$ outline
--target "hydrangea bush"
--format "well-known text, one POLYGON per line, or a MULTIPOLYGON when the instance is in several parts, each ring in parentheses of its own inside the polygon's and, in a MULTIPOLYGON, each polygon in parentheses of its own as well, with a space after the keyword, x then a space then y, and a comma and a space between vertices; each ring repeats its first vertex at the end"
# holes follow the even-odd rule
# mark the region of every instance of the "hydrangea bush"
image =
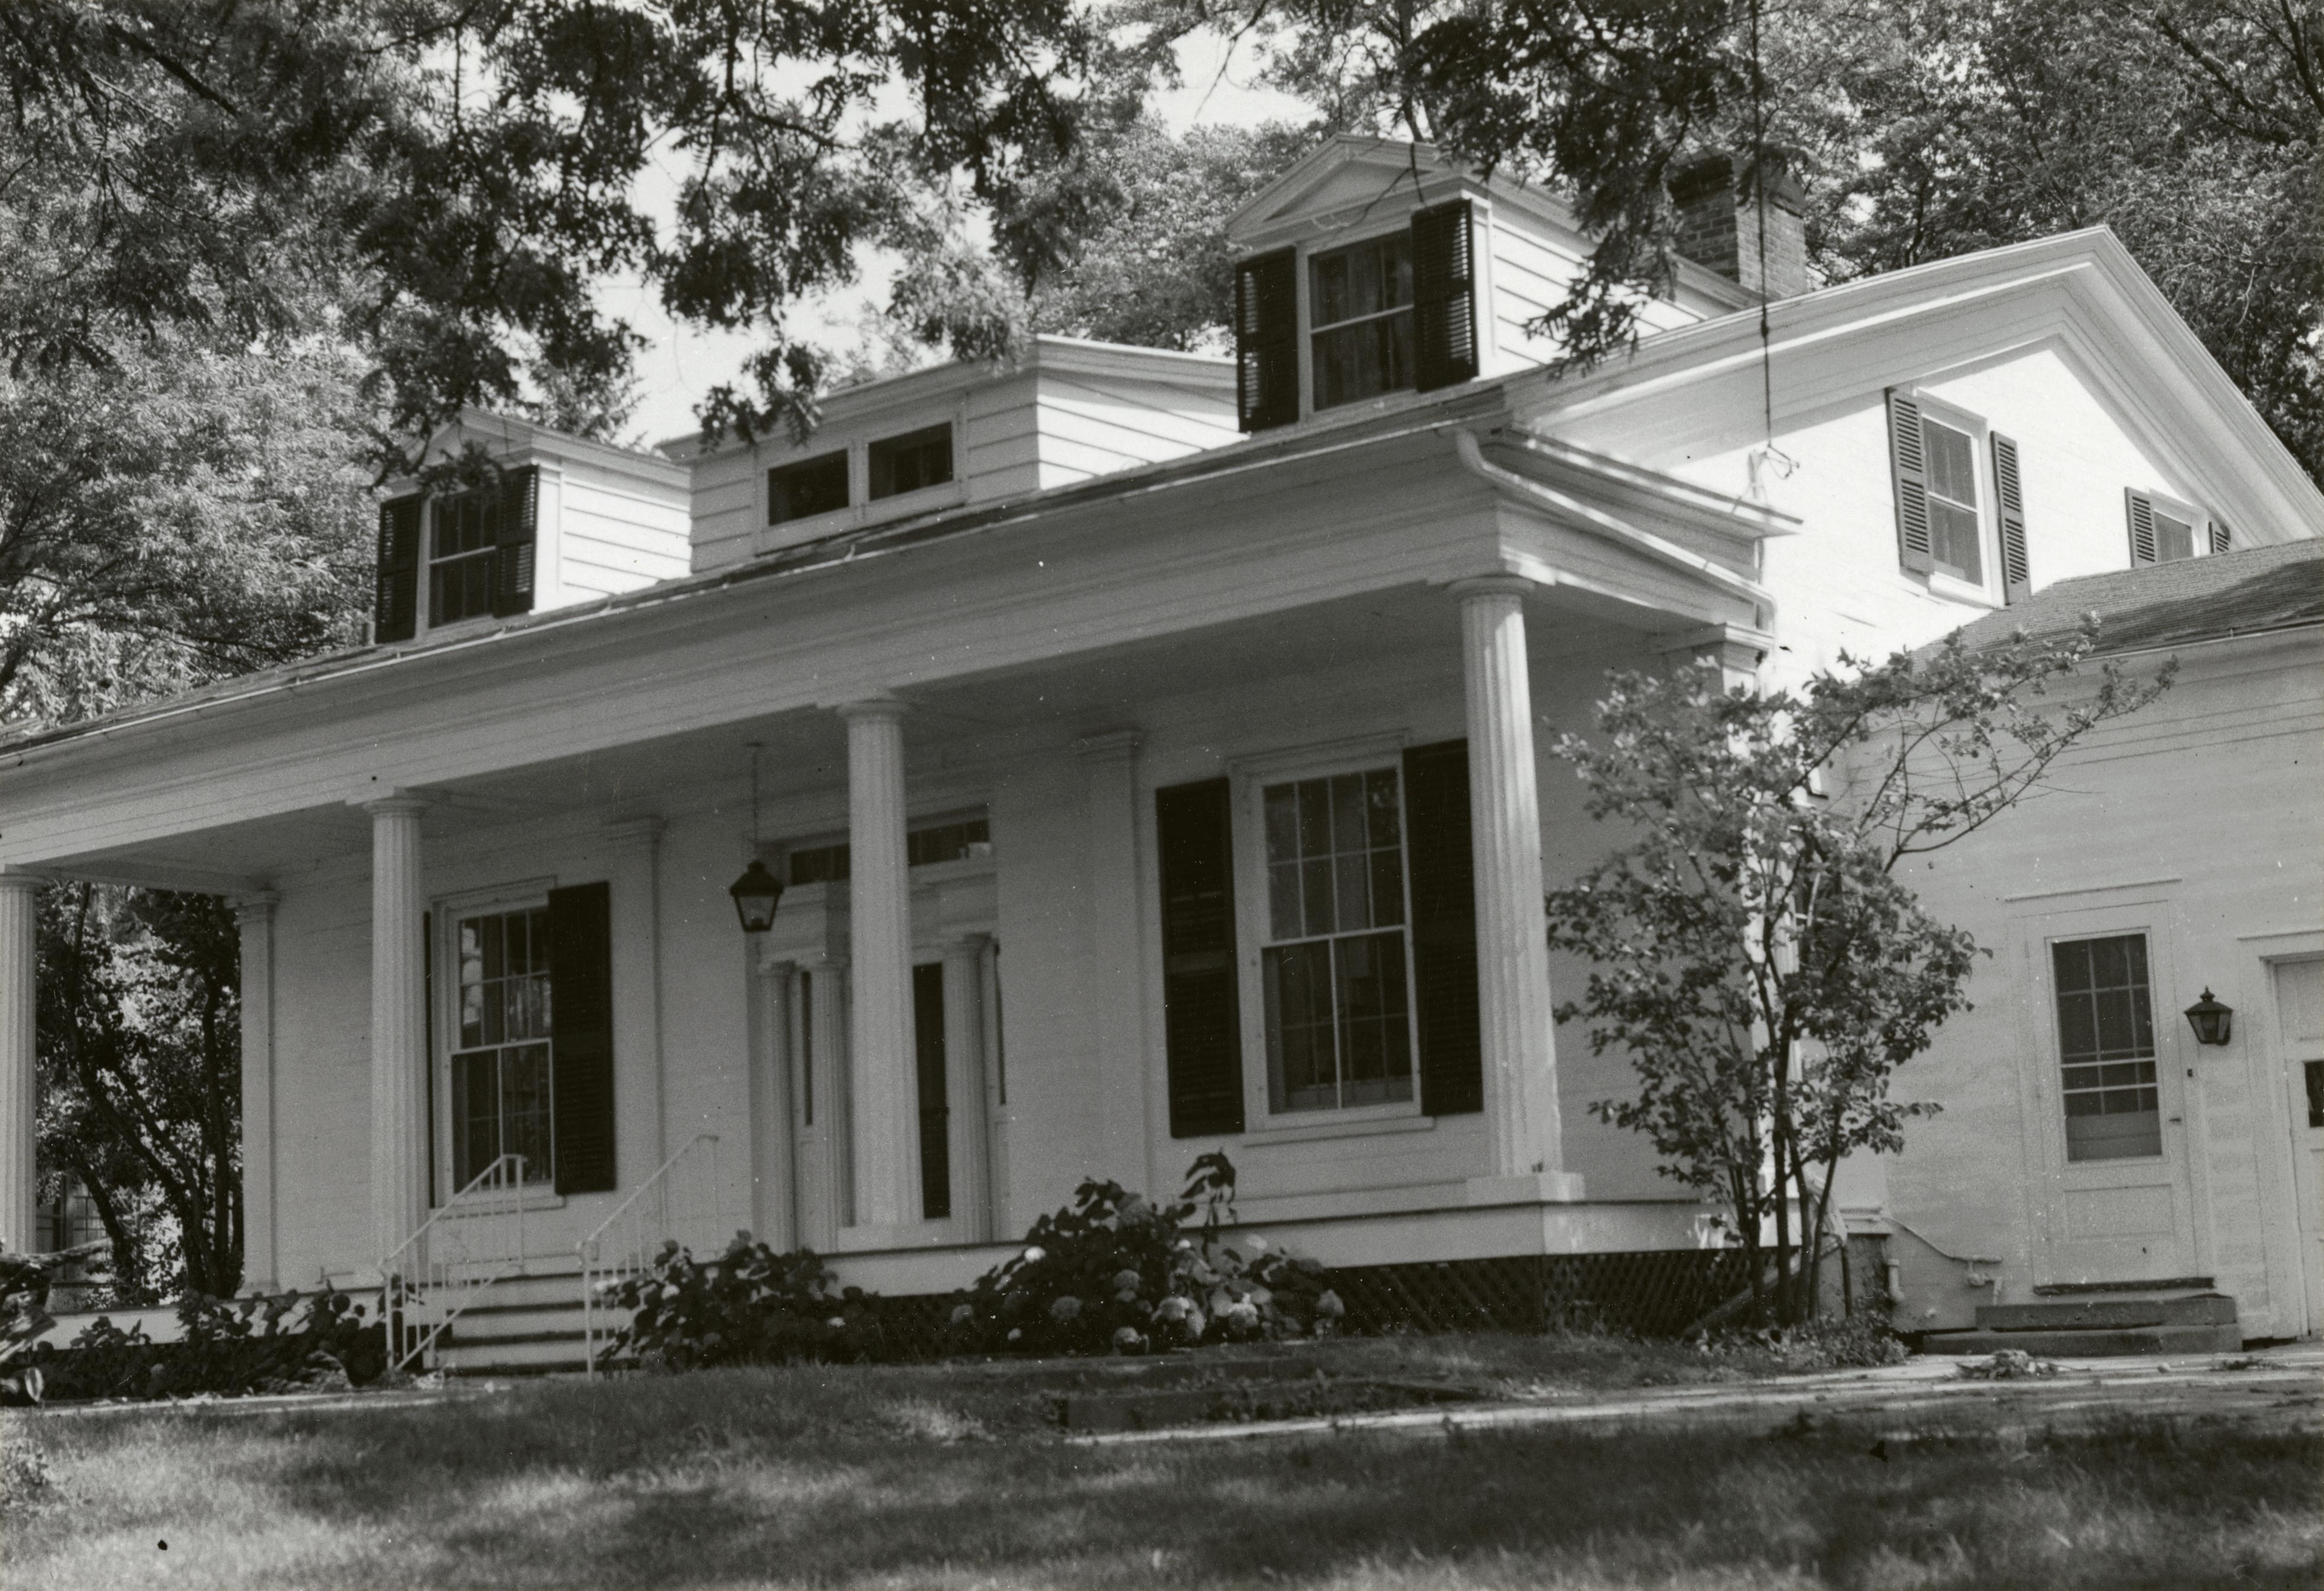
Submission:
POLYGON ((842 1288, 819 1257, 808 1248, 780 1254, 740 1231, 720 1257, 704 1263, 674 1241, 666 1243, 647 1272, 616 1282, 605 1290, 605 1303, 632 1311, 632 1319, 603 1356, 608 1360, 632 1355, 642 1364, 678 1371, 719 1365, 859 1361, 892 1357, 876 1298, 855 1287, 842 1288))
POLYGON ((1345 1316, 1340 1299, 1325 1286, 1321 1265, 1286 1254, 1255 1235, 1231 1235, 1236 1172, 1225 1155, 1213 1152, 1194 1161, 1178 1200, 1159 1206, 1112 1181, 1085 1180, 1070 1205, 1035 1222, 1020 1253, 980 1278, 951 1310, 951 1340, 956 1351, 1017 1353, 1139 1353, 1223 1340, 1249 1340, 1326 1334, 1345 1316))

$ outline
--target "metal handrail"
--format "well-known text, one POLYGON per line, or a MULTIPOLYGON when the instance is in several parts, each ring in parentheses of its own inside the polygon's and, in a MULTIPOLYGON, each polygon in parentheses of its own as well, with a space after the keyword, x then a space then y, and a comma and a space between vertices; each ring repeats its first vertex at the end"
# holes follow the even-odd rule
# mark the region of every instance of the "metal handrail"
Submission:
POLYGON ((622 1275, 643 1272, 651 1263, 651 1253, 670 1237, 669 1195, 677 1167, 707 1145, 710 1196, 714 1210, 717 1195, 717 1134, 705 1132, 697 1133, 661 1164, 595 1228, 575 1245, 580 1266, 586 1376, 594 1378, 597 1369, 597 1293, 622 1275), (606 1234, 622 1227, 611 1262, 604 1255, 606 1234))
POLYGON ((421 1357, 487 1288, 521 1267, 525 1252, 524 1155, 510 1152, 497 1157, 382 1260, 381 1314, 390 1372, 400 1370, 421 1357), (405 1342, 405 1315, 420 1307, 440 1308, 443 1312, 417 1341, 405 1342), (512 1215, 513 1240, 498 1245, 469 1242, 481 1226, 484 1236, 504 1232, 512 1215), (462 1203, 479 1192, 512 1195, 506 1205, 462 1203), (450 1255, 436 1253, 436 1239, 449 1239, 450 1255))

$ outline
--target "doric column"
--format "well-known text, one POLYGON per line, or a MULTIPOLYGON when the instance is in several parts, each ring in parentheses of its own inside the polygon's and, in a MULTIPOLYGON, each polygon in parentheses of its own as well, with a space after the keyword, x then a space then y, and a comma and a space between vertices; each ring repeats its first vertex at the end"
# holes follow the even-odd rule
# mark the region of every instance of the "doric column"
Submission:
POLYGON ((244 1232, 243 1292, 273 1292, 279 1286, 276 1210, 274 1086, 274 911, 278 897, 269 891, 237 898, 233 903, 238 927, 242 1065, 241 1087, 241 1157, 244 1232))
POLYGON ((856 1225, 889 1227, 918 1218, 918 1133, 902 724, 903 703, 885 697, 842 706, 849 740, 850 872, 849 888, 853 1008, 850 1035, 854 1085, 853 1105, 856 1225))
POLYGON ((809 1210, 807 1244, 827 1251, 835 1244, 838 1229, 857 1222, 852 1122, 853 1079, 850 1063, 848 964, 827 955, 803 961, 800 971, 807 984, 807 997, 798 1004, 802 1030, 805 1159, 812 1162, 803 1176, 803 1205, 809 1210))
POLYGON ((1121 731, 1083 739, 1078 745, 1086 780, 1084 858, 1086 890, 1083 928, 1089 1004, 1093 1019, 1092 1050, 1101 1104, 1099 1160, 1095 1174, 1150 1193, 1156 1186, 1145 1051, 1144 989, 1138 884, 1136 755, 1139 739, 1134 732, 1121 731))
POLYGON ((374 1251, 383 1262, 426 1220, 432 1192, 428 1186, 427 1046, 420 818, 428 804, 420 798, 399 794, 364 803, 373 819, 372 991, 372 1198, 374 1251))
POLYGON ((1452 587, 1462 607, 1485 1104, 1494 1177, 1514 1177, 1561 1171, 1562 1147, 1545 922, 1540 821, 1523 597, 1530 583, 1509 577, 1462 581, 1452 587))
POLYGON ((792 1009, 797 967, 789 961, 761 965, 756 970, 764 1059, 753 1068, 752 1164, 754 1193, 754 1230, 771 1246, 783 1252, 798 1245, 796 1156, 793 1145, 792 1082, 797 1026, 792 1009))
POLYGON ((945 943, 942 961, 949 1155, 954 1194, 953 1217, 963 1242, 983 1242, 991 1235, 989 1118, 985 1077, 985 1026, 982 1011, 984 935, 971 933, 945 943))
POLYGON ((32 1251, 36 1236, 37 1189, 36 980, 37 951, 37 892, 44 881, 26 874, 0 873, 0 1243, 13 1254, 32 1251))

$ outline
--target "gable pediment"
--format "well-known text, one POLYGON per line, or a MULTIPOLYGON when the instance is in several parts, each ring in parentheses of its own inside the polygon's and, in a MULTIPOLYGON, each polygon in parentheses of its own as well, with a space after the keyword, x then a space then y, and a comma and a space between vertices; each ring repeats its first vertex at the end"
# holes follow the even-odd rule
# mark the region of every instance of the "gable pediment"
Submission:
POLYGON ((1253 198, 1227 222, 1230 244, 1240 251, 1363 225, 1369 218, 1389 223, 1425 205, 1437 203, 1467 191, 1481 192, 1483 188, 1425 145, 1341 135, 1307 156, 1253 198))

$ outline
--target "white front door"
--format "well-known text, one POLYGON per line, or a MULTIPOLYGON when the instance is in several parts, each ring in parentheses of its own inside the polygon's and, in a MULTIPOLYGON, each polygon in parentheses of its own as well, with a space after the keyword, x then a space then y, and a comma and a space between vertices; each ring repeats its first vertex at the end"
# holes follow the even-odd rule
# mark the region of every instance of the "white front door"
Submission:
POLYGON ((2199 1274, 2180 1034, 2168 1002, 2167 947, 2152 920, 2110 912, 2079 916, 2037 943, 2036 982, 2046 1039, 2035 1098, 2045 1115, 2052 1171, 2041 1235, 2041 1283, 2163 1281, 2199 1274))
POLYGON ((2298 1233, 2304 1274, 2307 1331, 2315 1333, 2324 1314, 2324 958, 2277 963, 2273 972, 2282 1063, 2287 1067, 2298 1233))

